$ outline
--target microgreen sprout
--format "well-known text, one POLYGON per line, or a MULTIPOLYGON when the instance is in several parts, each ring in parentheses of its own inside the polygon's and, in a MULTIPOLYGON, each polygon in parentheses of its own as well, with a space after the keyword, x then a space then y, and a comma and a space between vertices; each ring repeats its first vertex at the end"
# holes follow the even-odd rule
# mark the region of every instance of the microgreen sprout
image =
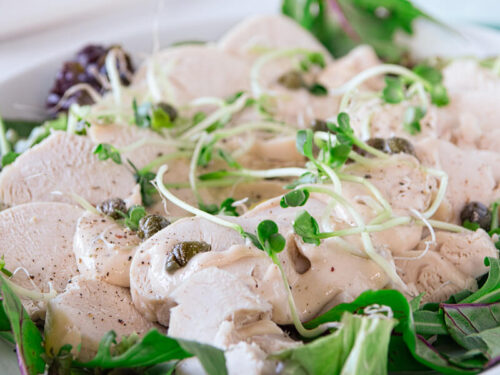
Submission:
POLYGON ((166 103, 153 104, 149 102, 145 102, 139 106, 135 98, 134 97, 132 104, 135 124, 140 127, 146 128, 148 127, 155 131, 159 132, 163 129, 169 129, 174 126, 174 122, 177 116, 177 112, 173 107, 166 103))
POLYGON ((403 81, 398 77, 394 77, 386 76, 385 79, 386 86, 383 90, 382 95, 383 98, 386 103, 395 104, 402 102, 405 98, 404 85, 403 81))
POLYGON ((421 127, 420 122, 425 115, 426 112, 424 108, 417 106, 411 106, 406 109, 404 116, 403 127, 405 131, 412 135, 415 135, 421 132, 421 127))
POLYGON ((1 166, 2 168, 14 162, 20 154, 21 153, 14 152, 12 151, 2 155, 1 160, 1 166))
POLYGON ((235 206, 233 205, 236 201, 231 197, 224 200, 219 206, 215 204, 209 204, 199 203, 200 209, 213 215, 217 215, 219 214, 227 216, 239 216, 235 206))
POLYGON ((123 217, 123 224, 127 227, 134 231, 137 231, 139 227, 139 222, 142 217, 146 216, 146 211, 144 207, 139 205, 135 205, 131 207, 130 207, 126 213, 124 213, 118 210, 119 214, 123 217))
POLYGON ((138 185, 139 183, 142 202, 145 206, 151 206, 154 202, 154 196, 156 192, 155 187, 150 182, 156 178, 155 174, 148 169, 143 169, 139 170, 130 160, 127 160, 129 164, 132 168, 134 173, 134 177, 138 185))
POLYGON ((93 154, 96 154, 99 159, 103 161, 106 160, 110 159, 117 164, 121 164, 122 163, 121 156, 119 150, 112 145, 110 144, 105 143, 101 143, 97 145, 96 145, 93 151, 93 154))
POLYGON ((305 328, 301 321, 297 312, 297 308, 290 287, 287 276, 277 255, 285 248, 286 242, 285 238, 279 233, 278 225, 273 220, 264 220, 257 225, 256 234, 245 233, 245 236, 249 238, 256 247, 266 252, 273 262, 278 268, 287 293, 287 297, 292 318, 293 323, 299 334, 304 337, 310 338, 318 336, 333 326, 329 324, 324 324, 312 329, 305 328))

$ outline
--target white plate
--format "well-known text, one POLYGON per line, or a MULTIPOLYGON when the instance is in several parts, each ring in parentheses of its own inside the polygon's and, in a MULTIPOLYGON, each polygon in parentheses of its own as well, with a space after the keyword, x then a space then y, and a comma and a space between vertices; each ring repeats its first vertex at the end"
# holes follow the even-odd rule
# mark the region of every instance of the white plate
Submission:
MULTIPOLYGON (((81 38, 81 43, 72 38, 64 45, 58 44, 59 53, 41 61, 35 65, 29 65, 0 80, 0 114, 6 118, 43 119, 45 98, 52 84, 54 76, 63 61, 69 57, 89 40, 87 36, 81 38)), ((442 31, 426 23, 419 23, 416 28, 416 36, 408 42, 414 55, 424 57, 435 55, 455 56, 466 55, 474 55, 482 57, 490 55, 500 55, 500 33, 479 27, 459 27, 460 35, 442 31)), ((229 28, 247 15, 253 13, 258 9, 268 13, 277 9, 277 1, 255 0, 262 6, 248 7, 256 2, 245 2, 246 6, 232 7, 228 10, 216 7, 215 12, 198 12, 190 18, 169 17, 168 22, 162 22, 160 33, 162 45, 167 46, 175 42, 189 40, 216 40, 229 28)), ((92 41, 98 43, 119 43, 134 55, 150 50, 152 45, 152 27, 150 22, 146 28, 134 29, 133 33, 125 31, 120 35, 115 35, 112 40, 108 34, 102 37, 94 37, 92 41)), ((19 374, 16 357, 12 347, 0 341, 0 373, 12 375, 19 374)), ((497 368, 483 373, 492 375, 500 373, 497 368)), ((222 6, 228 3, 224 1, 216 0, 222 6)), ((193 1, 199 5, 201 0, 193 1)), ((57 35, 51 36, 56 39, 57 35)))

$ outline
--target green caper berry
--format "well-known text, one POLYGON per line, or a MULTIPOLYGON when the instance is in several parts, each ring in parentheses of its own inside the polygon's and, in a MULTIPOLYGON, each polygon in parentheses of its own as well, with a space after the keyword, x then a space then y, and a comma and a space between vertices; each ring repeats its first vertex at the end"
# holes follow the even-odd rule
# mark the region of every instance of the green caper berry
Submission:
POLYGON ((296 90, 301 88, 305 86, 305 82, 304 81, 301 73, 297 71, 293 70, 288 72, 287 72, 282 75, 278 78, 278 82, 282 85, 288 89, 292 90, 296 90))
POLYGON ((366 141, 367 145, 371 146, 372 147, 385 153, 390 153, 390 148, 389 148, 386 140, 382 138, 371 138, 366 141))
POLYGON ((124 200, 119 198, 113 198, 105 201, 100 204, 96 207, 99 212, 112 218, 116 220, 122 218, 122 215, 119 213, 126 213, 127 209, 126 204, 124 200))
POLYGON ((483 230, 489 231, 491 226, 492 216, 491 212, 487 206, 479 202, 469 202, 462 210, 460 216, 461 221, 462 225, 467 221, 473 223, 477 223, 483 230))
POLYGON ((202 241, 183 241, 185 242, 180 242, 174 245, 173 249, 168 253, 166 261, 165 268, 168 273, 172 273, 184 266, 197 254, 203 252, 207 252, 211 250, 211 245, 206 243, 202 241))
POLYGON ((178 116, 178 113, 174 106, 173 106, 170 104, 164 102, 160 102, 156 104, 156 106, 164 111, 169 117, 171 122, 174 122, 178 116))
POLYGON ((404 138, 397 137, 394 137, 387 139, 387 143, 388 149, 389 149, 391 154, 404 153, 414 156, 416 156, 415 150, 411 142, 410 142, 404 138))
POLYGON ((141 218, 138 224, 139 228, 137 232, 138 237, 142 239, 147 239, 153 236, 153 235, 169 225, 171 224, 167 219, 162 216, 153 214, 151 215, 147 215, 141 218))

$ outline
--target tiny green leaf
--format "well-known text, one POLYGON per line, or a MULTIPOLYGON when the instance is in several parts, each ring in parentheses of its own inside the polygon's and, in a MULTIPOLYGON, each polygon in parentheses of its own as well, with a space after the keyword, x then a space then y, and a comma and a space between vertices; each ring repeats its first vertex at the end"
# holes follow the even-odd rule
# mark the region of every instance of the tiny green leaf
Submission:
POLYGON ((306 203, 308 199, 310 194, 307 190, 299 189, 297 189, 289 192, 283 196, 280 202, 280 206, 284 208, 291 207, 295 207, 302 206, 306 203))
POLYGON ((425 115, 425 110, 420 107, 416 106, 411 106, 405 111, 404 118, 403 127, 406 131, 412 135, 415 135, 421 132, 421 128, 420 121, 425 115))
POLYGON ((277 224, 273 221, 269 220, 263 220, 257 227, 257 237, 263 248, 270 256, 273 253, 277 253, 283 250, 286 243, 286 241, 283 236, 278 233, 278 228, 277 224))
POLYGON ((441 83, 443 78, 442 73, 437 69, 428 65, 424 64, 419 64, 413 68, 413 72, 419 76, 426 80, 433 85, 436 84, 441 83))
POLYGON ((307 88, 309 92, 310 93, 315 96, 327 96, 328 94, 328 90, 325 86, 321 84, 316 82, 309 86, 307 88))
POLYGON ((222 149, 218 149, 217 152, 219 156, 222 159, 232 168, 237 169, 241 169, 242 167, 229 153, 222 149))
POLYGON ((400 78, 387 76, 385 79, 386 86, 383 90, 382 95, 383 98, 386 103, 395 104, 402 102, 405 98, 404 87, 403 81, 400 78))
POLYGON ((161 107, 156 107, 152 112, 151 124, 151 128, 156 131, 159 131, 164 128, 171 128, 175 125, 174 124, 171 119, 169 114, 164 111, 161 107))
POLYGON ((304 130, 298 130, 296 137, 296 145, 298 152, 310 159, 314 159, 313 152, 313 132, 309 129, 304 130))
POLYGON ((437 84, 432 86, 431 93, 431 102, 434 104, 439 107, 447 105, 450 101, 445 86, 442 84, 437 84))
POLYGON ((475 231, 480 228, 480 225, 478 223, 472 222, 468 220, 465 220, 462 225, 463 227, 473 231, 475 231))
POLYGON ((316 245, 320 245, 320 239, 318 238, 319 230, 319 226, 317 222, 308 212, 304 210, 298 214, 293 224, 294 232, 299 235, 305 243, 311 243, 316 245))
POLYGON ((135 205, 130 208, 127 213, 127 216, 124 221, 125 225, 134 231, 138 229, 139 222, 142 217, 146 216, 146 211, 144 207, 135 205))
POLYGON ((94 149, 92 154, 96 154, 99 159, 103 161, 106 160, 110 159, 117 164, 121 164, 122 162, 120 152, 115 147, 110 144, 104 143, 99 143, 94 149))

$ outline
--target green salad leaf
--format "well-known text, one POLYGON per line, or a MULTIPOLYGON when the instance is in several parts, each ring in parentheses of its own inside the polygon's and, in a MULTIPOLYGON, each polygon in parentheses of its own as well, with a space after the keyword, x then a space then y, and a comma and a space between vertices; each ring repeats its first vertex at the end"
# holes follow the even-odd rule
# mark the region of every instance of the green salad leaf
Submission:
POLYGON ((15 342, 17 355, 21 373, 31 375, 36 375, 44 372, 45 366, 45 362, 42 356, 44 352, 42 335, 35 324, 30 318, 19 299, 2 277, 0 276, 3 313, 0 316, 2 319, 2 327, 6 325, 5 317, 7 317, 12 331, 12 337, 15 342))
POLYGON ((373 46, 379 56, 385 60, 392 62, 399 62, 405 57, 406 48, 395 41, 395 35, 399 31, 409 34, 413 33, 412 22, 418 18, 431 18, 407 0, 335 0, 331 1, 321 0, 284 0, 282 4, 282 12, 296 21, 318 38, 334 57, 343 56, 357 45, 366 44, 373 46))
POLYGON ((395 320, 384 316, 372 316, 354 315, 348 312, 344 312, 340 321, 342 327, 335 332, 315 340, 307 344, 272 355, 272 358, 280 359, 283 363, 285 373, 316 375, 341 374, 368 374, 381 375, 387 373, 388 348, 391 332, 396 322, 395 320))

